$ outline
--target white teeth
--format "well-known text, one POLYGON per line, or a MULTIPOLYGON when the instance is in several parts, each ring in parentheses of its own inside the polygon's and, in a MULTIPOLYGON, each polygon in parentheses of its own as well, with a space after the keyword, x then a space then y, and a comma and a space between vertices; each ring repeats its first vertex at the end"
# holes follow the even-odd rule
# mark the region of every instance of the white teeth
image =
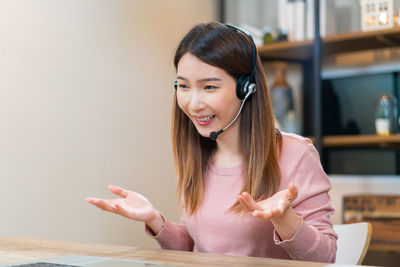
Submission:
POLYGON ((203 122, 207 121, 213 118, 212 114, 211 116, 205 117, 200 119, 199 117, 198 121, 203 122))

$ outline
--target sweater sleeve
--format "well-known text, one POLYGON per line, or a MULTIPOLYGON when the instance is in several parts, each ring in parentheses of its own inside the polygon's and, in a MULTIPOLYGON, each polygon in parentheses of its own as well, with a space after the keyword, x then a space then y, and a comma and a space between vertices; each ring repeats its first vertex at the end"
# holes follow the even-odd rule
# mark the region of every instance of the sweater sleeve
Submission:
POLYGON ((162 249, 176 250, 187 251, 193 251, 194 242, 186 228, 184 217, 185 219, 185 215, 182 215, 180 223, 172 222, 166 219, 162 216, 164 222, 162 228, 156 236, 150 228, 145 223, 145 229, 146 233, 152 236, 159 244, 162 249))
POLYGON ((298 188, 298 197, 293 201, 292 205, 297 214, 303 219, 299 228, 290 240, 282 240, 274 229, 274 242, 279 245, 295 260, 300 260, 326 262, 335 262, 336 252, 336 244, 337 236, 333 229, 330 215, 334 213, 334 210, 330 203, 330 197, 328 193, 331 187, 329 179, 321 166, 318 153, 312 144, 310 144, 299 161, 295 170, 293 182, 298 188))

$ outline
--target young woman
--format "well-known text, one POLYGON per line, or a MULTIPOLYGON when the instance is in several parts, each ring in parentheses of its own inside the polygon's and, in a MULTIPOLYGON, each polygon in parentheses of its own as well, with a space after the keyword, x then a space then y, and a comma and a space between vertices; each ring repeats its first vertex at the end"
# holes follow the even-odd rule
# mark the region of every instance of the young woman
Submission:
POLYGON ((330 216, 334 211, 330 204, 330 183, 320 164, 318 153, 308 139, 292 134, 280 132, 275 129, 273 113, 263 69, 251 37, 244 31, 233 26, 216 23, 196 25, 183 39, 177 49, 174 60, 177 74, 172 126, 172 136, 176 171, 178 176, 178 195, 185 209, 179 224, 167 220, 143 195, 114 186, 109 187, 110 191, 123 198, 111 199, 87 198, 88 202, 100 208, 126 217, 130 219, 145 222, 147 232, 157 240, 162 248, 169 249, 228 254, 328 262, 335 262, 337 236, 333 230, 330 216))

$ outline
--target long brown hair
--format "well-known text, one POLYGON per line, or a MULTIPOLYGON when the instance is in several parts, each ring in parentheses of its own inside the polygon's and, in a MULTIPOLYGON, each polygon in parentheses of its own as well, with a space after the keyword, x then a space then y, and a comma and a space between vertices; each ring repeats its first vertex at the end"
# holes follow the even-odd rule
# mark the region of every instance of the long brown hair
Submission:
MULTIPOLYGON (((259 56, 257 54, 257 60, 254 78, 257 90, 246 102, 241 113, 240 126, 240 147, 243 157, 243 168, 244 184, 243 191, 248 192, 255 200, 264 199, 274 194, 279 188, 281 174, 277 158, 281 143, 280 134, 276 132, 272 107, 265 77, 259 56)), ((202 202, 204 177, 211 156, 216 147, 216 142, 202 136, 197 131, 193 123, 178 106, 175 93, 172 120, 172 137, 175 167, 178 178, 178 185, 177 190, 178 198, 182 199, 186 212, 191 215, 196 212, 202 202)), ((184 54, 189 53, 208 64, 222 69, 236 79, 243 74, 251 75, 252 65, 252 51, 249 41, 246 36, 227 26, 217 22, 205 24, 198 24, 183 38, 176 51, 174 61, 176 70, 180 60, 184 54)), ((238 202, 230 209, 238 212, 242 210, 238 202)))

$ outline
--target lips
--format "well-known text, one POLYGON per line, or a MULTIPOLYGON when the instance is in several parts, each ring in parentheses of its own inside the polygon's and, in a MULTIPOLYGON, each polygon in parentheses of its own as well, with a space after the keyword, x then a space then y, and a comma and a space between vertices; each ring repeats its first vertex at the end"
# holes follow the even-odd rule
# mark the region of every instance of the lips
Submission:
POLYGON ((215 115, 211 115, 203 118, 197 118, 195 119, 201 122, 204 122, 209 120, 213 118, 214 116, 215 115))
POLYGON ((206 125, 211 123, 215 117, 215 115, 209 115, 207 116, 200 116, 194 117, 195 121, 200 125, 206 125))

